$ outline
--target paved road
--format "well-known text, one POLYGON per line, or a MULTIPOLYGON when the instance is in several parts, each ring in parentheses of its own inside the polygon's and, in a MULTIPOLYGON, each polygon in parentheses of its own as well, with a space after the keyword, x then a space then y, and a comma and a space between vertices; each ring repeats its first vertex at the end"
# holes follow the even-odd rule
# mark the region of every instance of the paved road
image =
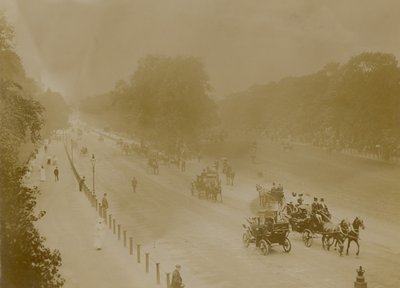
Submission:
MULTIPOLYGON (((235 141, 224 144, 220 147, 210 147, 207 152, 230 157, 237 172, 235 187, 223 187, 223 203, 211 203, 191 196, 189 190, 190 180, 201 171, 205 163, 187 162, 187 171, 183 173, 174 168, 161 167, 160 175, 152 175, 146 171, 146 159, 139 155, 125 156, 113 141, 107 139, 100 143, 95 134, 90 133, 82 138, 79 144, 88 146, 90 153, 96 154, 96 190, 98 194, 108 192, 112 214, 135 236, 135 240, 142 243, 156 261, 160 261, 167 268, 178 262, 184 266, 182 273, 189 287, 263 287, 267 284, 272 287, 351 287, 356 267, 363 265, 367 271, 367 278, 371 287, 400 287, 398 271, 400 264, 397 244, 400 239, 397 223, 399 217, 396 207, 399 202, 398 189, 398 168, 387 167, 342 155, 327 155, 320 151, 306 147, 295 146, 295 151, 284 153, 277 144, 265 142, 259 150, 256 165, 250 162, 248 151, 250 144, 245 141, 235 141), (281 247, 275 247, 270 255, 262 256, 256 248, 244 248, 241 243, 242 223, 251 212, 251 205, 256 199, 255 184, 264 181, 269 183, 274 180, 280 182, 290 191, 300 191, 326 198, 334 214, 341 218, 359 216, 363 217, 367 227, 361 234, 361 254, 357 257, 353 246, 350 257, 339 257, 337 253, 324 251, 317 240, 311 248, 304 247, 298 234, 291 234, 292 250, 289 254, 284 253, 281 247), (130 190, 130 177, 136 176, 139 182, 136 195, 130 190), (257 178, 257 171, 263 171, 268 176, 263 179, 257 178)), ((75 156, 77 167, 91 182, 91 166, 89 158, 75 156)))

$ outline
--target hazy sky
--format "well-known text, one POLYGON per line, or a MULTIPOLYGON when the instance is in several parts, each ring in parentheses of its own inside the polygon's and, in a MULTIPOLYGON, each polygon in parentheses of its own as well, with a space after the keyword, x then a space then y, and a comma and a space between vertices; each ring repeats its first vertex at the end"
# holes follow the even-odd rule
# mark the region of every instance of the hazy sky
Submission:
POLYGON ((162 0, 0 0, 0 6, 7 9, 6 13, 16 29, 16 45, 28 74, 49 87, 62 93, 69 98, 86 96, 107 91, 113 88, 116 81, 128 77, 135 71, 138 59, 150 53, 170 55, 191 55, 200 57, 204 63, 216 96, 245 89, 255 83, 261 84, 287 76, 304 74, 316 71, 330 61, 345 62, 352 56, 365 51, 380 51, 393 53, 400 59, 400 1, 337 0, 333 1, 309 0, 162 0))

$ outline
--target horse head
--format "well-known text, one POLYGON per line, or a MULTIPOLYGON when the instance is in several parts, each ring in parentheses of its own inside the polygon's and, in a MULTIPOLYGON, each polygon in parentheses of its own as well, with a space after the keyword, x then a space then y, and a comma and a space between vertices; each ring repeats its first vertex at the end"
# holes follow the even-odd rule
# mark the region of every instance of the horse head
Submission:
POLYGON ((364 231, 365 227, 364 223, 362 219, 358 217, 356 217, 353 222, 352 225, 355 230, 358 231, 360 227, 361 227, 364 231))

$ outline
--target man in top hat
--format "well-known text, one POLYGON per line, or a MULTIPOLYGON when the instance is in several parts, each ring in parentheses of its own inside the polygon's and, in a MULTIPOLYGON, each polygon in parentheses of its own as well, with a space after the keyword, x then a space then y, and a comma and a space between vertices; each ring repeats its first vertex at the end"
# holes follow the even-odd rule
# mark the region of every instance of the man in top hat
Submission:
POLYGON ((331 216, 327 206, 324 201, 324 198, 320 198, 320 207, 321 213, 329 219, 331 218, 331 216))
POLYGON ((314 197, 314 201, 311 206, 312 208, 312 212, 313 214, 316 218, 318 222, 318 223, 322 223, 322 216, 320 214, 320 204, 318 202, 318 198, 316 197, 314 197))
POLYGON ((171 288, 183 288, 184 286, 183 282, 182 284, 182 279, 180 273, 181 266, 179 265, 175 265, 176 269, 173 271, 171 284, 170 287, 171 288))

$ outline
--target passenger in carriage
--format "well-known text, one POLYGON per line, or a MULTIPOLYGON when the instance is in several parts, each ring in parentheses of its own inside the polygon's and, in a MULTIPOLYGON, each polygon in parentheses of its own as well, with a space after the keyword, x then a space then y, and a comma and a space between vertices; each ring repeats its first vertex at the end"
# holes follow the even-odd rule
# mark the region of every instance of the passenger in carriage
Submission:
POLYGON ((320 213, 321 211, 321 207, 319 202, 318 204, 318 198, 316 197, 314 197, 314 202, 312 204, 312 214, 315 218, 317 220, 318 224, 321 224, 322 222, 322 217, 320 213))
POLYGON ((265 217, 264 228, 264 233, 270 234, 271 232, 272 234, 273 228, 274 221, 272 217, 267 217, 266 219, 265 217))
POLYGON ((296 206, 299 206, 303 204, 303 197, 302 199, 303 194, 298 194, 297 202, 296 206))
POLYGON ((277 191, 283 192, 283 187, 279 182, 277 189, 277 191))
POLYGON ((327 206, 324 201, 324 198, 320 198, 320 201, 321 213, 323 213, 326 218, 329 218, 324 220, 328 220, 327 221, 331 219, 331 215, 327 206))
POLYGON ((277 188, 275 183, 274 181, 271 188, 271 192, 273 192, 277 191, 277 188))
POLYGON ((316 197, 314 197, 314 201, 311 206, 312 210, 313 213, 317 213, 318 212, 320 208, 320 204, 318 202, 318 198, 316 197))

